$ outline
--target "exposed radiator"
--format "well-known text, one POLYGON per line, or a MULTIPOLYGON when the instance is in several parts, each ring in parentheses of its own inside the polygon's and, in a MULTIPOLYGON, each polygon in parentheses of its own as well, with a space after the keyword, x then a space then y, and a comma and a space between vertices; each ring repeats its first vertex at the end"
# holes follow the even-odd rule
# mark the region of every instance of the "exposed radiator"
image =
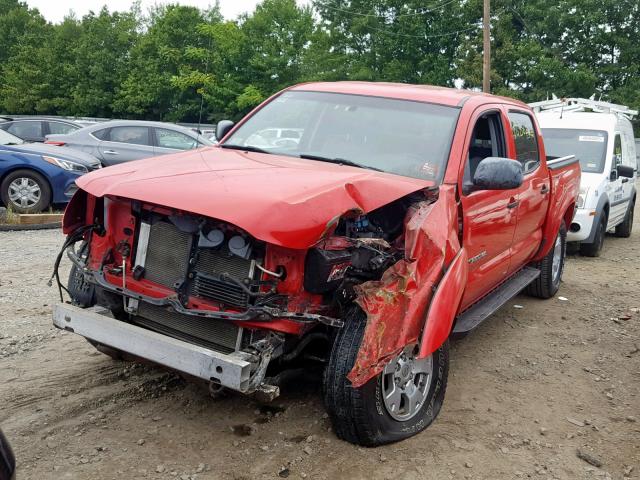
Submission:
POLYGON ((137 316, 132 317, 133 322, 151 330, 223 353, 230 353, 236 350, 240 344, 242 329, 235 324, 225 321, 192 316, 178 313, 168 309, 141 302, 138 308, 137 316))
MULTIPOLYGON (((221 303, 229 307, 248 308, 250 297, 246 290, 237 284, 248 278, 256 278, 252 261, 230 253, 226 244, 216 249, 204 247, 198 248, 195 257, 195 264, 191 270, 192 276, 188 281, 189 289, 187 294, 221 303), (222 279, 225 274, 237 280, 237 282, 222 279)), ((192 246, 192 242, 196 242, 198 237, 181 231, 170 222, 158 221, 151 225, 147 250, 144 275, 146 279, 173 289, 187 280, 187 272, 192 246)))
POLYGON ((151 225, 145 265, 145 278, 156 283, 172 288, 178 283, 182 283, 186 276, 191 245, 193 238, 191 234, 180 231, 173 224, 166 222, 157 222, 151 225))

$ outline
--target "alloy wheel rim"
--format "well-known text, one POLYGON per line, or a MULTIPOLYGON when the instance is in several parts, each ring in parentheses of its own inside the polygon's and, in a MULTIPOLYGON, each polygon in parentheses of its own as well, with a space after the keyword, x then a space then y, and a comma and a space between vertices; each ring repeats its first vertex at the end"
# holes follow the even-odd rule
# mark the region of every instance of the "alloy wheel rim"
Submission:
POLYGON ((26 177, 18 177, 10 183, 8 191, 10 201, 17 206, 23 208, 30 208, 36 205, 39 201, 42 195, 41 189, 37 182, 30 178, 26 177))
POLYGON ((558 280, 561 272, 562 260, 562 240, 559 234, 555 242, 552 263, 552 276, 554 283, 558 280))
POLYGON ((414 417, 423 406, 431 386, 433 361, 432 355, 423 359, 416 359, 412 353, 405 351, 392 360, 384 369, 382 375, 382 395, 385 408, 391 417, 398 421, 407 421, 414 417))

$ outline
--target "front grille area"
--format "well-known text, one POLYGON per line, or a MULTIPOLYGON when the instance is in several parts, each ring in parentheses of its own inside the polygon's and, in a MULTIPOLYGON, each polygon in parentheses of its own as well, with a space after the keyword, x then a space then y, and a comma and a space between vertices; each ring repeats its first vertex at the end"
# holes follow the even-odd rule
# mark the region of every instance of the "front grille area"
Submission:
POLYGON ((137 315, 132 318, 133 322, 141 326, 178 339, 223 353, 230 353, 236 350, 241 335, 242 329, 235 324, 225 321, 192 316, 178 313, 169 309, 141 302, 139 306, 137 315))
POLYGON ((190 234, 179 230, 169 222, 160 221, 151 225, 145 265, 145 278, 151 281, 170 288, 183 282, 186 276, 191 245, 194 237, 190 234))

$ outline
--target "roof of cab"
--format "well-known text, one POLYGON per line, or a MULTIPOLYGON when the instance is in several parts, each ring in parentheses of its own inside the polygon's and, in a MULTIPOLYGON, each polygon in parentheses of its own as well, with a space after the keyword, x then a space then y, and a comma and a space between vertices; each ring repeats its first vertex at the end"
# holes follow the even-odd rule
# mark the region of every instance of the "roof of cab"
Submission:
POLYGON ((500 103, 507 103, 530 108, 525 104, 517 100, 505 97, 500 97, 475 91, 426 85, 418 85, 398 83, 376 82, 342 81, 340 82, 326 82, 304 83, 293 86, 289 90, 322 92, 373 96, 440 104, 450 106, 462 106, 469 98, 474 98, 477 104, 488 103, 495 103, 498 98, 500 103))

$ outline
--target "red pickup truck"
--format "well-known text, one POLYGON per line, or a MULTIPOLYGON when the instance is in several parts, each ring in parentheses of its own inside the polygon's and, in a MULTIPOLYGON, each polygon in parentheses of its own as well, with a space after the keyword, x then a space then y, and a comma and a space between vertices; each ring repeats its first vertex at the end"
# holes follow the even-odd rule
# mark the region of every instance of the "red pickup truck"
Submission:
POLYGON ((114 166, 83 176, 64 216, 63 227, 67 237, 57 263, 66 249, 74 265, 67 287, 74 302, 55 306, 54 325, 85 337, 100 350, 114 357, 125 355, 143 358, 206 381, 215 389, 224 388, 274 398, 283 382, 301 372, 322 371, 323 397, 337 436, 350 442, 373 446, 404 439, 426 428, 438 414, 444 398, 449 366, 449 337, 469 332, 521 290, 544 299, 557 293, 563 271, 566 227, 573 220, 581 169, 573 156, 547 161, 536 120, 528 106, 514 100, 460 90, 396 84, 341 82, 296 85, 271 97, 237 124, 222 120, 218 125, 219 146, 114 166))

